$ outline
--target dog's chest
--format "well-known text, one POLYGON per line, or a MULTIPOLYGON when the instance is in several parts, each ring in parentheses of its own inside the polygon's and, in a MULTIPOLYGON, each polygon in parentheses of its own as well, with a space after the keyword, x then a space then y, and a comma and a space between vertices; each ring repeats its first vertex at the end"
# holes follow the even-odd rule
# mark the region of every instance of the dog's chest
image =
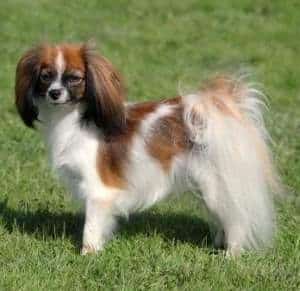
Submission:
POLYGON ((51 154, 52 165, 58 170, 62 169, 65 171, 69 171, 79 173, 88 167, 94 166, 96 162, 97 146, 97 142, 93 140, 85 134, 79 133, 74 133, 67 137, 61 138, 57 138, 55 142, 52 147, 51 154))
POLYGON ((82 192, 81 188, 85 187, 91 177, 96 177, 97 173, 97 157, 99 145, 99 140, 95 134, 86 128, 82 128, 79 124, 75 123, 67 124, 69 123, 62 123, 50 131, 48 135, 48 144, 50 161, 52 166, 62 180, 77 197, 83 195, 77 191, 82 192))

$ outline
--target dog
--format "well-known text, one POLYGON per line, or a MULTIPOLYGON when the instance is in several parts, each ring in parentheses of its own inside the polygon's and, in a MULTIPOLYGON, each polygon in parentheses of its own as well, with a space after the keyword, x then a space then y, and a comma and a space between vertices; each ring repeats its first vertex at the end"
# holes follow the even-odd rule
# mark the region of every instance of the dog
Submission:
POLYGON ((223 245, 229 255, 238 255, 242 250, 259 249, 270 244, 275 229, 274 196, 278 189, 279 179, 268 144, 268 133, 264 125, 263 114, 265 105, 263 94, 239 78, 220 76, 210 79, 195 93, 162 100, 133 103, 125 103, 125 89, 120 74, 107 59, 85 44, 64 44, 52 45, 44 44, 28 50, 21 58, 16 68, 15 100, 17 109, 25 124, 40 131, 45 139, 52 165, 61 179, 75 196, 85 200, 85 219, 81 254, 100 252, 113 233, 117 217, 150 207, 173 192, 191 191, 198 194, 217 226, 215 245, 223 245))

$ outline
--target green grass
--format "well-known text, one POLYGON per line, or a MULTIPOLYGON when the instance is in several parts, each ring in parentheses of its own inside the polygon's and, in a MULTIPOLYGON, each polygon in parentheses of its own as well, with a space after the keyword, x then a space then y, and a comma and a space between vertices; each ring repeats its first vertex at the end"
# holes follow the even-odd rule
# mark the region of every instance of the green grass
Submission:
POLYGON ((0 290, 146 290, 150 289, 163 290, 300 290, 300 69, 300 3, 296 0, 285 1, 191 0, 179 1, 147 0, 125 1, 97 0, 81 1, 35 0, 29 1, 11 0, 0 3, 0 201, 0 290), (129 100, 155 99, 175 95, 179 84, 185 87, 197 87, 200 81, 216 71, 250 68, 270 98, 271 109, 267 116, 267 122, 275 142, 274 150, 276 160, 285 184, 289 186, 290 195, 278 208, 279 228, 274 247, 264 253, 248 253, 235 260, 229 260, 212 248, 207 225, 198 205, 191 196, 163 203, 143 213, 134 216, 129 222, 121 221, 120 231, 100 255, 83 257, 79 255, 83 219, 79 207, 59 185, 48 168, 44 146, 37 133, 25 128, 16 114, 13 97, 14 73, 17 60, 25 50, 40 41, 84 41, 94 38, 104 54, 121 70, 127 81, 129 100))

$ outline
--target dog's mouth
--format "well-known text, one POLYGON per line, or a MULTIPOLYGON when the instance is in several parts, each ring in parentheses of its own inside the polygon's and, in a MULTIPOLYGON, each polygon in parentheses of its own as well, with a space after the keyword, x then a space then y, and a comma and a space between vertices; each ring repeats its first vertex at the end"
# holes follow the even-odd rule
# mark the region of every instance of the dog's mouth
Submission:
POLYGON ((69 104, 74 103, 70 100, 64 101, 63 102, 57 101, 51 101, 50 99, 49 104, 56 106, 69 104))
POLYGON ((72 97, 67 100, 61 101, 50 100, 50 99, 48 100, 49 104, 54 106, 65 105, 74 105, 79 103, 83 101, 84 99, 83 97, 79 98, 72 98, 72 97))
POLYGON ((69 96, 66 98, 57 99, 53 99, 47 96, 46 98, 49 104, 56 106, 69 104, 73 103, 73 101, 71 97, 69 96))

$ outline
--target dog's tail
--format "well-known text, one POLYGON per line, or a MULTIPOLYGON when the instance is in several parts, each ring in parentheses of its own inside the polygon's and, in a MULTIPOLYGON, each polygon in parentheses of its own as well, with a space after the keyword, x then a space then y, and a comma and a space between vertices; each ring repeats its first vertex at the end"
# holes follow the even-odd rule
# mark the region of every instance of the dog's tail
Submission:
POLYGON ((184 96, 185 109, 184 118, 189 131, 193 146, 190 165, 192 171, 191 175, 199 185, 207 206, 222 225, 225 232, 225 239, 229 248, 256 248, 269 242, 273 235, 274 227, 273 194, 281 192, 279 177, 274 166, 268 145, 269 135, 264 125, 263 112, 266 107, 263 94, 246 83, 240 80, 221 76, 209 81, 197 94, 184 96))

